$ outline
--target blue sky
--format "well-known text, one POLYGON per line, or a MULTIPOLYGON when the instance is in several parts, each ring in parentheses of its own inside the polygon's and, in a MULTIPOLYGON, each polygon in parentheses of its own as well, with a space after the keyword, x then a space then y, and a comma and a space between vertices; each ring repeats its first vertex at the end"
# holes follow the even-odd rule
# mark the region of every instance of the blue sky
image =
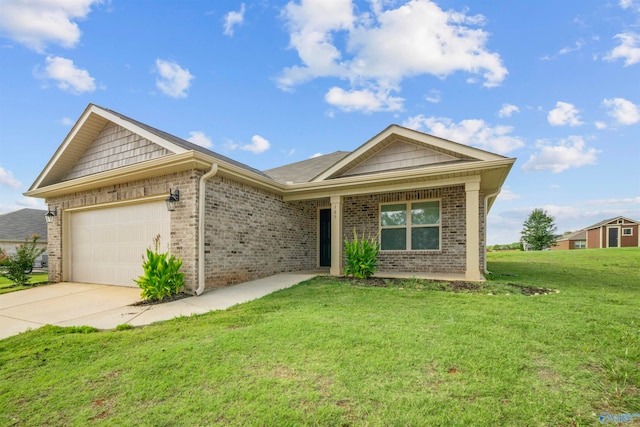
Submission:
POLYGON ((619 214, 640 221, 640 0, 521 1, 517 2, 392 0, 192 1, 55 0, 41 1, 0 0, 0 214, 25 207, 44 207, 44 202, 23 196, 89 102, 106 107, 262 170, 340 150, 353 150, 392 123, 405 126, 518 159, 489 215, 488 244, 519 241, 521 225, 533 208, 544 208, 555 217, 559 232, 575 230, 619 214))

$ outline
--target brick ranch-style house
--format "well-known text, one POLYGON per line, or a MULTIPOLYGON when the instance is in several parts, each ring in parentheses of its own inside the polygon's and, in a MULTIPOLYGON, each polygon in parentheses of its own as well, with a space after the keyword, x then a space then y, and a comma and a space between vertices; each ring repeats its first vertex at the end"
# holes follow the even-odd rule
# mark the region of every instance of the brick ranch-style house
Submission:
POLYGON ((379 274, 482 281, 485 264, 486 217, 514 163, 512 159, 395 125, 391 125, 352 152, 337 152, 265 171, 260 171, 105 108, 90 104, 25 195, 44 198, 54 216, 48 226, 50 280, 132 286, 142 271, 142 256, 156 235, 161 235, 161 246, 182 259, 187 291, 199 295, 206 289, 230 285, 283 272, 322 271, 341 276, 344 263, 343 242, 357 231, 380 239, 379 274), (170 191, 179 190, 179 199, 173 212, 164 205, 170 191))

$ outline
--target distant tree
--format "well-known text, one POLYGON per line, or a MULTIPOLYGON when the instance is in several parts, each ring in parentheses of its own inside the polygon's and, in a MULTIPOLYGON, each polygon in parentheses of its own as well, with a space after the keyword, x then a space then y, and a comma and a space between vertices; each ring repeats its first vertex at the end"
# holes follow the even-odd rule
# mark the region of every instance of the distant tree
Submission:
POLYGON ((557 228, 554 223, 554 218, 542 209, 534 209, 524 223, 521 233, 523 242, 527 244, 529 250, 541 250, 549 248, 556 243, 558 237, 556 234, 557 228))

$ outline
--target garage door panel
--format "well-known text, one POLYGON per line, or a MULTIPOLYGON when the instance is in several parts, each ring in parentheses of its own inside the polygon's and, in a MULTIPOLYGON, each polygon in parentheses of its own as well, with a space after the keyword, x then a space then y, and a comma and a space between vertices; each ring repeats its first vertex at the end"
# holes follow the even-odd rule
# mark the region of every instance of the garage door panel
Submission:
POLYGON ((136 286, 134 282, 143 272, 142 267, 143 257, 147 248, 152 247, 156 235, 161 234, 163 251, 168 245, 170 234, 170 218, 164 202, 147 203, 75 212, 71 213, 70 226, 70 256, 71 265, 70 280, 80 282, 129 286, 136 286))

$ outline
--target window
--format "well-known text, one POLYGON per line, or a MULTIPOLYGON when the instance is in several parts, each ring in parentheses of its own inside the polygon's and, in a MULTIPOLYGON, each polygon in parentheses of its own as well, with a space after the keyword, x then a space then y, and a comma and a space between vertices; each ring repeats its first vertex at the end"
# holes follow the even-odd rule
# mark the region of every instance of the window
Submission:
POLYGON ((381 250, 440 250, 440 201, 419 201, 415 202, 388 204, 381 205, 380 213, 381 223, 381 250))
POLYGON ((633 234, 633 229, 631 228, 623 228, 622 231, 622 235, 625 236, 632 236, 633 234))
POLYGON ((586 247, 586 241, 584 240, 576 240, 574 244, 574 248, 577 249, 585 249, 586 247))

